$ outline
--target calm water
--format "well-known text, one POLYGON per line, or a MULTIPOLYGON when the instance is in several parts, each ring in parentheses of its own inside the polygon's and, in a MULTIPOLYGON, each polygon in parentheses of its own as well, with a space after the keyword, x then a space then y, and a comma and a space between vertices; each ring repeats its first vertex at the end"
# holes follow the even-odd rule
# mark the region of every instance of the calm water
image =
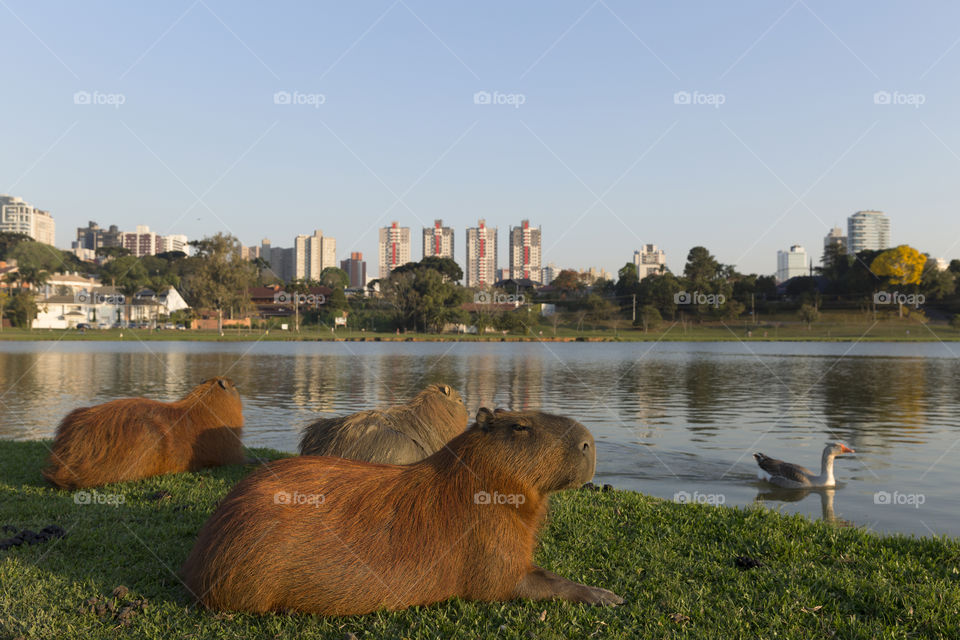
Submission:
POLYGON ((960 345, 927 344, 729 343, 606 344, 544 343, 147 343, 40 343, 0 343, 0 437, 19 439, 49 438, 62 416, 75 407, 134 395, 174 401, 200 380, 216 375, 229 375, 244 395, 247 444, 295 451, 298 430, 319 415, 333 415, 404 401, 429 382, 446 381, 461 391, 472 414, 480 406, 538 409, 572 415, 593 431, 598 443, 597 481, 662 497, 742 505, 762 500, 770 507, 891 532, 960 535, 957 457, 960 452, 960 345), (837 460, 838 487, 835 491, 777 494, 757 481, 753 450, 819 469, 820 453, 827 439, 842 439, 857 451, 856 456, 837 460))

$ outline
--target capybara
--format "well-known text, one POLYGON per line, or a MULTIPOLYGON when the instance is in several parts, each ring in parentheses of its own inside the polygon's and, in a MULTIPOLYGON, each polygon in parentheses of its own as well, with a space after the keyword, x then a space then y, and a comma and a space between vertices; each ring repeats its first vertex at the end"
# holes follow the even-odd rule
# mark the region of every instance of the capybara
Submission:
POLYGON ((434 453, 467 428, 468 414, 459 393, 446 384, 432 384, 419 393, 409 403, 380 410, 368 410, 342 417, 319 419, 303 431, 300 444, 300 455, 315 455, 334 456, 363 461, 394 464, 407 464, 419 461, 434 453))
POLYGON ((594 604, 620 604, 623 599, 604 589, 578 584, 533 565, 533 553, 551 492, 581 485, 592 478, 595 465, 594 439, 588 430, 573 419, 536 412, 492 411, 481 408, 473 425, 427 459, 408 465, 385 465, 331 457, 294 457, 273 462, 244 478, 224 499, 204 525, 182 571, 187 588, 208 609, 252 612, 297 611, 328 615, 351 615, 434 603, 454 597, 487 601, 556 598, 594 604))
POLYGON ((231 380, 217 376, 201 383, 179 401, 166 403, 143 398, 120 399, 91 407, 78 408, 69 413, 58 426, 44 475, 53 484, 62 488, 79 488, 137 479, 156 475, 196 470, 206 467, 245 462, 241 439, 243 419, 240 395, 231 380))

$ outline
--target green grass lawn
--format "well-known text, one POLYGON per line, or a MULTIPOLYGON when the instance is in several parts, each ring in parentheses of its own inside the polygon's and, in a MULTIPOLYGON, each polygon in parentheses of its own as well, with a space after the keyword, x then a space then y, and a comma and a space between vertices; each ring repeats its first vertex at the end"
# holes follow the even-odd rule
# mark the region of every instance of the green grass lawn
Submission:
MULTIPOLYGON (((64 537, 0 551, 0 638, 343 638, 349 632, 360 638, 572 638, 577 637, 622 638, 657 637, 696 638, 956 638, 960 632, 960 544, 957 540, 882 536, 764 510, 674 504, 633 492, 570 491, 555 495, 536 562, 570 579, 611 589, 628 601, 615 609, 556 602, 473 603, 459 600, 398 612, 329 619, 306 615, 254 615, 209 612, 195 607, 176 574, 201 526, 219 500, 251 467, 231 467, 98 488, 98 496, 122 496, 122 504, 77 504, 72 493, 46 487, 39 473, 47 451, 45 443, 4 441, 0 443, 0 524, 37 531, 53 523, 67 531, 64 537), (760 566, 738 569, 737 557, 756 559, 760 566), (130 590, 122 598, 111 595, 121 585, 130 590)), ((261 457, 281 457, 275 450, 252 450, 261 457)))

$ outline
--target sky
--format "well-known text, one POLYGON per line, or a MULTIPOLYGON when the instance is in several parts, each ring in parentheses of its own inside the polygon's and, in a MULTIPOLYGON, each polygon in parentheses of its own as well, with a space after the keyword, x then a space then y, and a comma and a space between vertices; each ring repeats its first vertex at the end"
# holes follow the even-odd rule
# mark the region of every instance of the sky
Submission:
POLYGON ((252 3, 187 0, 150 3, 0 0, 2 98, 0 108, 0 190, 50 211, 57 223, 57 245, 64 249, 88 221, 197 237, 228 231, 250 246, 267 237, 276 246, 293 246, 293 237, 319 229, 337 240, 338 260, 361 250, 376 273, 377 228, 394 220, 412 228, 414 258, 421 256, 420 229, 439 218, 455 229, 457 262, 465 262, 465 229, 481 218, 499 229, 500 267, 507 266, 507 230, 525 219, 542 228, 544 261, 571 268, 599 267, 615 273, 643 243, 665 249, 669 268, 681 272, 689 248, 700 244, 742 272, 774 273, 777 250, 801 243, 819 261, 826 232, 859 209, 879 209, 890 215, 893 244, 909 244, 934 257, 960 258, 960 119, 960 4, 945 2, 823 2, 810 0, 747 2, 428 2, 417 0, 252 3))

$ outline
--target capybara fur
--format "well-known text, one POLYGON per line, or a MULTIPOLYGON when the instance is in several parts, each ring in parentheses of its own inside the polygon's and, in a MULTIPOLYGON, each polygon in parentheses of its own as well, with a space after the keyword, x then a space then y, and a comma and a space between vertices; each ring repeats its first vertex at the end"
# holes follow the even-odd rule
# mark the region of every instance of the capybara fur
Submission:
POLYGON ((297 611, 331 616, 362 614, 382 609, 396 610, 443 601, 453 597, 485 601, 561 598, 575 602, 617 604, 623 600, 605 589, 577 584, 533 565, 533 553, 551 492, 580 486, 592 477, 595 465, 594 438, 576 420, 542 413, 479 410, 474 424, 434 454, 411 465, 387 465, 330 457, 295 457, 276 461, 247 476, 226 496, 203 527, 182 571, 185 584, 195 598, 209 609, 256 612, 297 611))
POLYGON ((380 410, 368 410, 342 417, 319 419, 303 431, 300 444, 300 455, 314 455, 333 456, 363 461, 394 464, 407 464, 419 461, 434 453, 467 428, 468 414, 459 393, 446 384, 432 384, 415 396, 409 403, 380 410))
POLYGON ((205 467, 241 463, 245 460, 241 440, 243 419, 240 395, 230 379, 216 377, 201 383, 179 401, 166 403, 143 398, 120 399, 91 407, 78 408, 69 413, 58 426, 44 475, 48 481, 61 488, 89 487, 164 474, 197 470, 205 467))

